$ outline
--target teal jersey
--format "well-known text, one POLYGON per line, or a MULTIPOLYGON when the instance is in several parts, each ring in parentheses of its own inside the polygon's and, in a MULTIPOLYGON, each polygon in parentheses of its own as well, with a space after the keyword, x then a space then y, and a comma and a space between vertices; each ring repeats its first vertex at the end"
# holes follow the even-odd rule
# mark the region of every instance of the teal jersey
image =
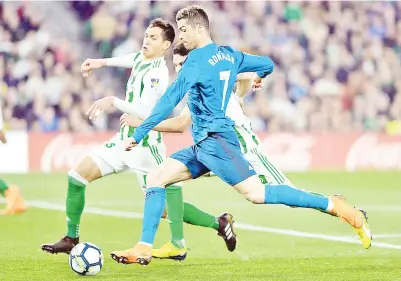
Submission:
POLYGON ((267 57, 252 55, 234 50, 227 46, 220 46, 214 43, 211 43, 202 48, 195 49, 190 52, 177 78, 160 99, 154 108, 150 117, 143 122, 136 130, 133 137, 138 144, 145 135, 168 116, 179 102, 183 99, 186 93, 188 93, 188 106, 191 112, 192 126, 192 133, 195 144, 208 137, 209 133, 234 132, 234 122, 226 116, 226 110, 236 79, 238 73, 249 72, 257 72, 259 76, 263 78, 273 72, 274 65, 271 59, 267 57))

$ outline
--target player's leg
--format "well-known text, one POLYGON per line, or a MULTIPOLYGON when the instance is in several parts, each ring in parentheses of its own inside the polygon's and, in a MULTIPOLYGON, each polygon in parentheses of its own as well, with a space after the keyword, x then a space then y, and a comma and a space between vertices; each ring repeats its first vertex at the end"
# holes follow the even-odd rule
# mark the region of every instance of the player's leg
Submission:
POLYGON ((366 212, 355 208, 346 202, 340 197, 334 195, 334 196, 327 197, 313 194, 303 190, 297 189, 288 185, 264 185, 259 181, 258 177, 251 177, 235 185, 236 190, 243 194, 246 199, 256 204, 283 204, 289 206, 304 208, 311 208, 332 214, 333 216, 337 216, 342 220, 347 222, 353 227, 360 238, 363 245, 366 249, 370 247, 372 238, 371 232, 367 220, 366 212))
MULTIPOLYGON (((252 165, 259 177, 259 178, 263 184, 276 185, 287 185, 296 188, 286 176, 273 162, 261 152, 262 150, 260 146, 244 154, 245 159, 252 165)), ((309 193, 316 196, 325 197, 323 194, 306 190, 303 190, 309 193)), ((326 210, 318 210, 333 217, 333 213, 329 212, 326 210)), ((341 195, 331 195, 334 197, 345 200, 345 198, 341 195)), ((296 206, 292 206, 290 207, 296 208, 296 206)))
POLYGON ((218 230, 219 228, 219 224, 218 217, 214 216, 211 214, 205 212, 189 202, 184 201, 184 212, 183 221, 188 224, 209 228, 214 228, 212 229, 218 230))
POLYGON ((91 154, 87 156, 68 172, 66 205, 67 227, 66 234, 63 238, 55 243, 42 245, 42 250, 51 253, 69 253, 74 246, 79 243, 80 223, 85 204, 85 191, 88 184, 102 177, 112 174, 121 170, 122 164, 118 157, 118 153, 114 143, 112 142, 100 147, 91 154))
MULTIPOLYGON (((177 183, 166 188, 166 206, 163 212, 161 217, 164 219, 169 218, 169 223, 171 238, 168 246, 174 247, 176 253, 173 255, 177 255, 179 258, 183 257, 185 258, 186 251, 185 246, 183 226, 183 200, 181 183, 177 183), (167 208, 168 205, 171 208, 167 208)), ((146 193, 146 182, 147 175, 143 175, 143 176, 139 178, 144 191, 146 193)), ((156 255, 157 257, 157 250, 156 255)))
POLYGON ((168 216, 171 234, 171 240, 164 244, 159 249, 153 249, 152 254, 153 258, 166 259, 170 259, 182 261, 186 258, 187 250, 185 246, 185 242, 183 232, 183 222, 194 225, 210 228, 217 230, 218 235, 222 237, 229 251, 234 251, 236 247, 236 237, 233 226, 233 218, 231 214, 225 213, 217 217, 205 212, 188 202, 184 202, 183 207, 183 216, 180 221, 177 214, 182 207, 182 187, 166 187, 166 201, 168 206, 167 211, 164 212, 163 217, 164 219, 168 216))
MULTIPOLYGON (((261 152, 261 147, 256 148, 251 150, 244 154, 245 159, 250 163, 255 170, 259 177, 259 178, 263 184, 276 185, 280 185, 284 184, 295 188, 295 187, 287 177, 280 169, 279 167, 275 165, 272 161, 261 152)), ((322 197, 326 197, 324 195, 316 192, 306 191, 314 195, 322 197)), ((325 211, 319 210, 327 214, 331 214, 325 211)))
POLYGON ((26 205, 21 195, 21 193, 19 189, 16 185, 10 185, 4 181, 0 179, 0 193, 6 200, 6 208, 0 212, 0 214, 5 215, 15 214, 23 212, 27 209, 26 205))
POLYGON ((364 212, 356 209, 338 197, 333 196, 329 198, 312 194, 285 184, 277 185, 262 184, 250 165, 245 159, 241 153, 238 145, 230 135, 232 133, 219 133, 210 138, 210 142, 204 142, 201 152, 200 158, 204 164, 218 176, 233 186, 248 200, 256 204, 281 204, 304 208, 312 208, 329 212, 348 222, 352 226, 353 226, 359 235, 365 248, 369 248, 371 241, 371 235, 364 212), (214 147, 214 150, 209 148, 214 147))
POLYGON ((236 246, 236 237, 233 228, 233 222, 232 215, 228 213, 225 213, 217 217, 207 213, 201 210, 195 206, 187 202, 183 202, 182 189, 182 183, 177 183, 166 188, 166 195, 167 211, 169 219, 169 223, 171 232, 171 241, 163 245, 159 251, 155 250, 153 252, 153 257, 172 258, 182 260, 186 255, 183 226, 183 221, 194 225, 212 228, 217 230, 218 235, 222 237, 229 251, 233 251, 236 246))
POLYGON ((103 164, 99 164, 92 158, 87 156, 75 167, 68 172, 68 182, 66 204, 67 226, 67 236, 73 238, 79 237, 79 230, 80 222, 85 204, 85 198, 86 186, 90 183, 100 178, 104 175, 112 174, 114 171, 109 165, 103 164))
POLYGON ((215 216, 204 211, 198 208, 194 205, 188 202, 184 202, 184 221, 185 223, 217 230, 218 235, 222 237, 229 251, 234 251, 236 247, 237 242, 236 237, 234 230, 233 223, 234 223, 232 214, 228 213, 224 213, 219 216, 215 216))
MULTIPOLYGON (((130 155, 128 158, 124 158, 124 162, 129 166, 131 170, 142 171, 142 176, 138 177, 142 189, 146 194, 147 173, 153 170, 166 160, 165 156, 166 152, 165 145, 162 143, 152 143, 145 147, 135 147, 135 156, 130 155)), ((168 206, 171 206, 169 213, 169 224, 171 232, 171 240, 175 248, 179 249, 177 255, 185 254, 186 250, 180 250, 185 248, 183 225, 183 200, 182 196, 181 183, 177 183, 166 188, 166 201, 168 206)), ((165 209, 161 217, 164 218, 167 216, 167 212, 165 209)))
POLYGON ((179 182, 198 177, 209 170, 196 160, 195 147, 189 147, 174 154, 154 170, 150 172, 147 178, 147 186, 144 210, 144 216, 142 226, 142 233, 138 244, 133 248, 123 251, 115 251, 111 253, 112 258, 121 263, 138 263, 144 265, 148 264, 151 260, 153 243, 156 232, 162 215, 165 208, 166 192, 166 186, 179 182))

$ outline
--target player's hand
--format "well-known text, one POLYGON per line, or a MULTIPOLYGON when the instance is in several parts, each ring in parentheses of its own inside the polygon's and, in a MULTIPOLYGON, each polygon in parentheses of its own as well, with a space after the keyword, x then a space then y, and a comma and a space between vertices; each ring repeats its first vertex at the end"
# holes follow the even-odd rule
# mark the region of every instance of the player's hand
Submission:
POLYGON ((81 71, 84 77, 85 77, 89 76, 92 70, 94 69, 103 67, 106 64, 105 59, 87 59, 82 63, 81 67, 81 71))
POLYGON ((120 117, 120 126, 124 126, 137 127, 144 121, 140 119, 140 118, 134 115, 130 115, 125 113, 120 117))
POLYGON ((99 116, 102 113, 106 110, 110 108, 113 104, 114 98, 113 96, 109 96, 98 100, 93 103, 86 113, 90 120, 96 120, 99 116))
POLYGON ((255 75, 253 79, 252 86, 252 88, 254 91, 262 88, 265 82, 265 79, 261 78, 256 74, 255 75))
POLYGON ((0 141, 5 144, 7 143, 7 140, 3 131, 1 129, 0 132, 0 141))
POLYGON ((138 144, 136 142, 133 138, 129 138, 125 140, 124 142, 125 150, 128 151, 129 151, 138 144))

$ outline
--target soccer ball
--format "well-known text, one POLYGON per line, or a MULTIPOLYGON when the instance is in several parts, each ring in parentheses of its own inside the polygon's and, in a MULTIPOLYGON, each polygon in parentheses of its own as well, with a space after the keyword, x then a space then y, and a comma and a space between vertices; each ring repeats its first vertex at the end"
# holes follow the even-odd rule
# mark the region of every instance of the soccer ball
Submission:
POLYGON ((85 242, 86 243, 81 243, 75 246, 71 251, 69 257, 69 264, 72 270, 77 273, 81 275, 94 275, 98 273, 101 269, 103 265, 104 261, 103 254, 99 247, 91 243, 85 242))

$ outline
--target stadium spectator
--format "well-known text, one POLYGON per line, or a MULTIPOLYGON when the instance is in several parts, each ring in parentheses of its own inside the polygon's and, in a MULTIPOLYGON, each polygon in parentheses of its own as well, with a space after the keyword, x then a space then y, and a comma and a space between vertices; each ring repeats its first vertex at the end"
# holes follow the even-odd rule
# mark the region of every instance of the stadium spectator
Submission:
MULTIPOLYGON (((316 2, 243 2, 220 1, 201 3, 212 15, 212 35, 217 43, 231 45, 248 52, 269 55, 276 63, 276 70, 262 91, 251 93, 245 100, 244 109, 251 119, 255 130, 280 131, 348 131, 363 130, 395 132, 401 119, 400 83, 395 79, 401 75, 401 2, 338 2, 334 1, 316 2)), ((12 12, 3 4, 0 28, 0 52, 6 55, 0 60, 1 92, 3 96, 7 93, 6 106, 12 117, 8 125, 13 127, 23 120, 28 127, 44 113, 47 105, 55 108, 55 113, 72 130, 82 130, 82 126, 96 130, 115 129, 118 125, 118 113, 113 112, 105 116, 102 122, 92 127, 83 114, 83 103, 89 103, 96 96, 102 96, 111 89, 101 90, 95 76, 88 81, 82 79, 78 70, 73 68, 84 58, 70 58, 71 46, 61 39, 55 44, 42 26, 42 19, 21 9, 12 12), (72 95, 72 111, 64 106, 62 100, 65 95, 72 95), (37 99, 45 99, 39 110, 34 110, 37 99)), ((138 50, 142 43, 142 32, 151 18, 158 16, 174 21, 174 13, 187 3, 180 1, 135 1, 122 3, 95 1, 71 2, 71 9, 87 28, 85 33, 101 53, 93 56, 116 56, 138 50)), ((122 94, 129 71, 109 70, 119 85, 113 90, 122 94)), ((171 66, 172 80, 175 75, 171 66)))

